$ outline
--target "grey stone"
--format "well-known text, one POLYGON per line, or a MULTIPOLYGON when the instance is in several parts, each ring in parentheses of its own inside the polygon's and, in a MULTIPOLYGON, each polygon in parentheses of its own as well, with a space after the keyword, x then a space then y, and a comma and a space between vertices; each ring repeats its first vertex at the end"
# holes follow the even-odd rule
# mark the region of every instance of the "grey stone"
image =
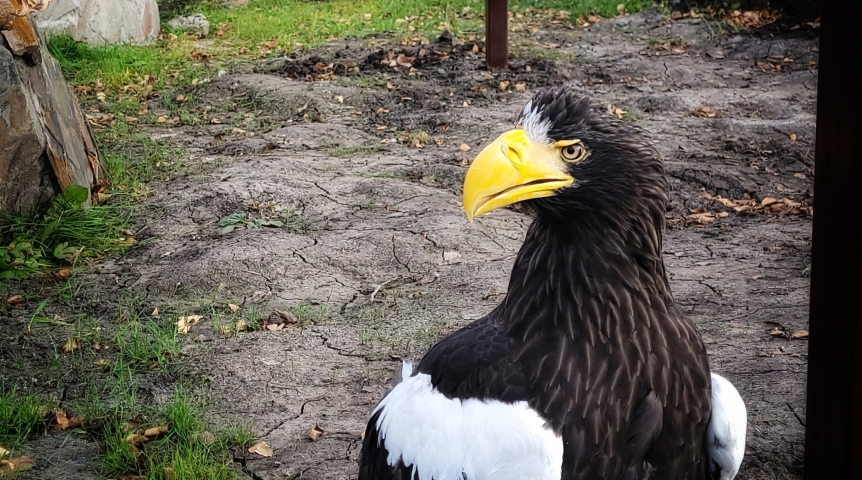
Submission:
POLYGON ((168 26, 177 31, 183 31, 199 35, 200 36, 207 36, 209 33, 210 23, 203 14, 195 14, 188 16, 179 16, 174 18, 167 23, 168 26))
POLYGON ((66 34, 77 40, 96 45, 104 45, 128 43, 137 44, 149 43, 158 36, 160 28, 159 14, 156 0, 61 0, 53 2, 46 10, 34 13, 33 17, 42 31, 52 35, 66 34))

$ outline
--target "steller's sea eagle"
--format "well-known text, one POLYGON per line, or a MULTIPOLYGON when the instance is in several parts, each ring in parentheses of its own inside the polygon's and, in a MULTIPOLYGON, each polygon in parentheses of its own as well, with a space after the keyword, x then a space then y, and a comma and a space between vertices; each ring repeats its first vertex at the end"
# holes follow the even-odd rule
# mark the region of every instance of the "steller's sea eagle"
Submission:
POLYGON ((661 253, 667 201, 666 178, 662 160, 642 130, 612 118, 565 87, 537 93, 524 108, 516 128, 499 136, 477 156, 467 173, 463 190, 464 208, 469 219, 520 201, 536 215, 513 266, 505 300, 485 317, 444 338, 415 366, 403 365, 403 381, 379 402, 367 425, 360 460, 359 480, 730 480, 736 475, 744 452, 747 411, 737 391, 726 379, 711 373, 702 337, 673 299, 661 253))

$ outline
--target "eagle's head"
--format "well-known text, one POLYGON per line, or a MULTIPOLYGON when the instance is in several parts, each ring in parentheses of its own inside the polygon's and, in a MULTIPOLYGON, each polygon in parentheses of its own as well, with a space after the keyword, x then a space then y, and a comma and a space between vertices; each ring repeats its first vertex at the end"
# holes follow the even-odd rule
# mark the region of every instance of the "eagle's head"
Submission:
POLYGON ((585 98, 577 95, 565 86, 537 93, 525 106, 516 128, 504 133, 479 153, 466 175, 463 194, 465 211, 470 220, 492 210, 520 202, 548 221, 593 229, 599 224, 625 228, 633 222, 663 222, 667 200, 664 169, 660 157, 641 129, 612 117, 585 98))

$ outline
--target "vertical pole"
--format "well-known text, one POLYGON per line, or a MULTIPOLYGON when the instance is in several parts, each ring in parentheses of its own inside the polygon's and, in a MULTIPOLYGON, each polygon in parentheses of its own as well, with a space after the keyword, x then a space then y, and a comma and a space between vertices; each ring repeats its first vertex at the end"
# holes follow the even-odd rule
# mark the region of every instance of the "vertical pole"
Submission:
POLYGON ((822 0, 820 41, 815 160, 815 209, 811 279, 809 360, 806 417, 805 480, 862 479, 862 115, 862 29, 858 26, 862 13, 862 2, 847 2, 839 0, 822 0))
POLYGON ((489 69, 501 69, 507 67, 508 55, 508 0, 486 0, 485 23, 485 35, 486 39, 485 44, 486 64, 489 69))

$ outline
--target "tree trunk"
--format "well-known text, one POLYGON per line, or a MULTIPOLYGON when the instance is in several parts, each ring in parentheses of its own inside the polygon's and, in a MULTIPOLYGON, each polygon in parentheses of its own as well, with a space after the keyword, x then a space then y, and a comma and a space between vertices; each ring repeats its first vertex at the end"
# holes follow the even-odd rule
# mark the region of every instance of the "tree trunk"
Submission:
POLYGON ((0 0, 0 121, 0 211, 15 211, 30 215, 43 208, 54 195, 73 184, 84 186, 92 192, 101 184, 102 175, 101 157, 86 119, 73 93, 65 81, 58 63, 48 53, 44 40, 26 15, 32 9, 44 8, 51 0, 0 0))

